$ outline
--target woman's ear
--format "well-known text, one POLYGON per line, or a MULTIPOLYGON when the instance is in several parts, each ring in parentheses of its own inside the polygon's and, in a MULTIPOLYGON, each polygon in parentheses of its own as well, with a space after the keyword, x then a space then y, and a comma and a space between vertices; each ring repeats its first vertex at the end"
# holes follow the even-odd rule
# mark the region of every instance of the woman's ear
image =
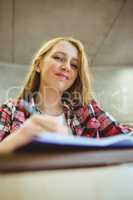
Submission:
POLYGON ((40 72, 40 65, 37 65, 35 68, 35 69, 39 74, 40 72))
POLYGON ((35 72, 36 70, 39 74, 40 72, 40 60, 37 60, 35 63, 35 72))

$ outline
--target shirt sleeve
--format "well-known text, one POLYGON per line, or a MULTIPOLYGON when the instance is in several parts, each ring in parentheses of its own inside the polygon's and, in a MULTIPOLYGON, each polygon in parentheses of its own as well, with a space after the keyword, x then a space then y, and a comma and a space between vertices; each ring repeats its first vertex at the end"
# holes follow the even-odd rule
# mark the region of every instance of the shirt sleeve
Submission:
POLYGON ((12 121, 12 111, 10 105, 11 104, 6 103, 8 104, 3 104, 0 108, 0 141, 2 141, 6 136, 10 134, 11 127, 12 121))
POLYGON ((99 133, 99 137, 105 137, 112 136, 120 134, 127 134, 131 132, 132 130, 126 126, 121 124, 111 115, 107 112, 104 111, 98 104, 94 99, 92 102, 92 105, 96 119, 98 120, 100 125, 98 129, 99 133))

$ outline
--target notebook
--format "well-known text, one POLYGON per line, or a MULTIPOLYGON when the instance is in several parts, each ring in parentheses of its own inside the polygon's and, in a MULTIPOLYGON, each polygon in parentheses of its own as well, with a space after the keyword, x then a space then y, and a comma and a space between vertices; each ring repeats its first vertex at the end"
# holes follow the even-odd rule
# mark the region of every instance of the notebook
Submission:
POLYGON ((48 133, 45 133, 40 136, 34 138, 30 143, 23 146, 17 149, 16 152, 31 151, 44 151, 48 150, 48 151, 67 150, 72 150, 79 151, 77 150, 96 149, 103 149, 115 148, 113 149, 120 148, 132 148, 133 146, 133 136, 131 136, 133 133, 132 131, 129 135, 124 135, 120 134, 120 135, 103 138, 98 139, 94 138, 82 137, 78 136, 64 135, 52 133, 46 132, 48 133))
POLYGON ((33 139, 33 141, 28 144, 17 149, 15 153, 1 157, 0 158, 0 172, 11 172, 30 171, 41 170, 62 169, 81 168, 112 165, 117 164, 128 163, 133 162, 133 137, 129 135, 118 135, 113 137, 109 137, 101 139, 96 139, 84 137, 72 136, 65 136, 57 134, 51 133, 46 133, 42 135, 33 139))

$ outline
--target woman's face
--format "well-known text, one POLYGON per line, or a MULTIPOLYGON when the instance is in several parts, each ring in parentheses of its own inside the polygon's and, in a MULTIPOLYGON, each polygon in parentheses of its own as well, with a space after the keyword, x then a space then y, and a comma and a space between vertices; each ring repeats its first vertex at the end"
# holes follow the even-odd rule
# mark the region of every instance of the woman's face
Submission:
POLYGON ((61 41, 55 45, 44 57, 41 61, 40 64, 41 82, 41 86, 43 85, 46 87, 51 88, 57 90, 62 93, 66 90, 71 87, 77 77, 79 68, 80 66, 79 54, 77 48, 70 43, 66 41, 61 41))

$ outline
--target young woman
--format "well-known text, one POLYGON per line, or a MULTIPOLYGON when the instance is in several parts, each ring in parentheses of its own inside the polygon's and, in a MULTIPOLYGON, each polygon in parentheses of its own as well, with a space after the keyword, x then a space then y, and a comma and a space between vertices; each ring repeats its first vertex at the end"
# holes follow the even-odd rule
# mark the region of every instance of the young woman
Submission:
POLYGON ((117 135, 118 134, 128 134, 131 130, 127 127, 123 126, 117 122, 107 113, 100 108, 93 97, 91 89, 91 78, 86 54, 82 43, 76 39, 70 38, 56 38, 49 41, 43 45, 34 58, 22 90, 17 98, 9 101, 1 106, 0 111, 0 152, 3 153, 12 151, 18 147, 31 141, 34 136, 48 132, 51 132, 61 134, 99 138, 117 135), (33 116, 25 106, 26 101, 31 109, 36 111, 33 116))

